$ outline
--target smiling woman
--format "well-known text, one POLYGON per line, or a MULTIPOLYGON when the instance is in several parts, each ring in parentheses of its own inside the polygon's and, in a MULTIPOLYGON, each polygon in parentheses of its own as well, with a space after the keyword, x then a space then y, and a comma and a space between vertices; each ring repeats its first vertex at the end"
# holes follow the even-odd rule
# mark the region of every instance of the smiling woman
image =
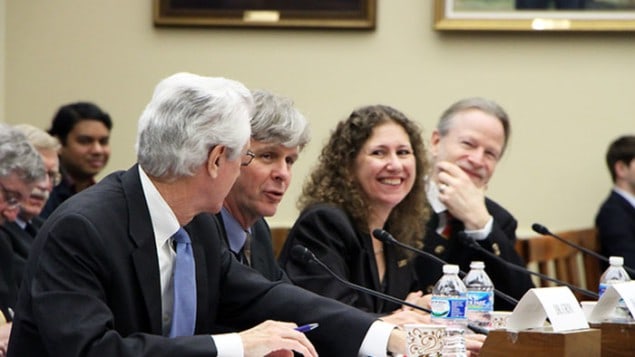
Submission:
POLYGON ((435 29, 456 31, 469 30, 502 31, 635 31, 635 0, 577 0, 573 1, 551 0, 435 0, 435 29))

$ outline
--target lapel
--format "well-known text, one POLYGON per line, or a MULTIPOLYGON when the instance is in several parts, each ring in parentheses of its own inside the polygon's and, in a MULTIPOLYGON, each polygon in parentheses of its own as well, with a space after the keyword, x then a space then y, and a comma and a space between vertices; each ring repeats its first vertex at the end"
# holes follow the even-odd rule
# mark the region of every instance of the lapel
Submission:
POLYGON ((7 222, 1 228, 6 231, 11 241, 11 245, 14 253, 26 260, 31 246, 34 240, 34 238, 22 228, 20 228, 18 224, 14 222, 7 222))
POLYGON ((141 291, 147 314, 153 334, 162 335, 162 323, 161 318, 162 314, 160 281, 158 267, 158 260, 156 246, 147 205, 143 192, 138 171, 138 165, 135 165, 121 176, 121 181, 128 209, 129 235, 135 246, 132 254, 132 258, 139 287, 141 291))

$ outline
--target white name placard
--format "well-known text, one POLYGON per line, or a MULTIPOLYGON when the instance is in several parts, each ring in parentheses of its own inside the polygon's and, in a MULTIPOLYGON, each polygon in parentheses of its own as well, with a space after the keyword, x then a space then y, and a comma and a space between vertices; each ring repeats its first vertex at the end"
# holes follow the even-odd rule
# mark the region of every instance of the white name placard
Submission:
POLYGON ((617 306, 622 298, 631 315, 635 317, 635 281, 630 281, 628 282, 618 283, 609 285, 608 287, 593 309, 589 317, 589 322, 601 322, 605 320, 610 319, 613 315, 617 306))
POLYGON ((576 298, 568 287, 547 287, 545 288, 534 288, 529 290, 520 300, 508 320, 507 325, 507 329, 518 330, 522 330, 534 328, 543 327, 546 319, 548 317, 554 332, 589 328, 586 318, 576 298))

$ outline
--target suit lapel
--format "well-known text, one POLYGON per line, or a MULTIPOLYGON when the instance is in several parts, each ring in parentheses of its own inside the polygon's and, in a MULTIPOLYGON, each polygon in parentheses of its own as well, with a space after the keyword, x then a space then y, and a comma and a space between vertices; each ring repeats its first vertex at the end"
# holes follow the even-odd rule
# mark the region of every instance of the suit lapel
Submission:
POLYGON ((152 229, 150 216, 138 173, 138 168, 136 164, 122 176, 122 185, 129 210, 127 219, 130 223, 129 234, 136 247, 132 253, 132 258, 140 289, 146 306, 146 310, 153 334, 162 335, 162 316, 160 274, 158 270, 158 260, 154 234, 152 229))

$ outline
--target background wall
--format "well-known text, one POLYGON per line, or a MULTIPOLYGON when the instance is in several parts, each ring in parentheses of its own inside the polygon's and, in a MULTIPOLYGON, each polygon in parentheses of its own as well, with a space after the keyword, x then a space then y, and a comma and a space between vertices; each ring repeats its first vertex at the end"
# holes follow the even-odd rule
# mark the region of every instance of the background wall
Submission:
POLYGON ((521 234, 525 234, 533 222, 540 222, 555 230, 592 226, 596 209, 612 186, 602 158, 608 143, 618 135, 635 132, 632 85, 635 74, 635 50, 633 33, 440 33, 433 30, 433 5, 427 0, 379 0, 377 29, 371 32, 306 30, 153 28, 150 1, 96 0, 38 1, 0 0, 0 21, 4 10, 5 20, 0 29, 6 36, 0 63, 5 69, 4 87, 0 86, 0 114, 10 123, 28 122, 46 129, 59 104, 80 100, 93 100, 113 115, 112 157, 106 171, 128 168, 134 161, 136 122, 159 79, 179 71, 233 78, 252 88, 262 88, 292 97, 312 123, 313 139, 294 168, 294 181, 276 216, 269 220, 272 226, 291 225, 297 214, 295 203, 303 182, 331 129, 355 107, 376 103, 390 104, 406 113, 422 125, 427 139, 440 113, 458 98, 477 95, 493 98, 505 107, 512 119, 511 145, 499 166, 487 193, 512 211, 519 220, 521 234))

